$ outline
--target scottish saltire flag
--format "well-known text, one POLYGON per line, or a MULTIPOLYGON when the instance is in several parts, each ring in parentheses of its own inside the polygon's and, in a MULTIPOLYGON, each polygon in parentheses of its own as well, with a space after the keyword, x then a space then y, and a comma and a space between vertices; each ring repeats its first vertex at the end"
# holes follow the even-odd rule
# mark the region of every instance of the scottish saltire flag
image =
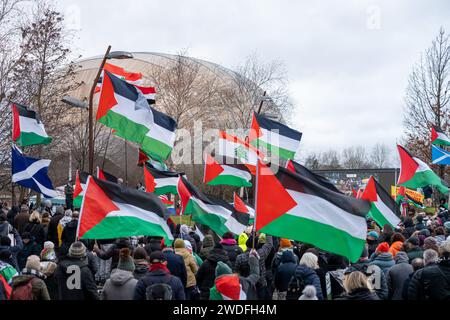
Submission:
POLYGON ((52 198, 57 196, 57 193, 54 189, 51 181, 48 175, 48 168, 52 160, 44 159, 37 159, 24 156, 21 151, 17 146, 13 145, 12 148, 12 182, 22 186, 33 190, 42 194, 47 198, 52 198))
POLYGON ((432 145, 432 164, 446 165, 450 165, 450 151, 447 151, 434 145, 432 145))

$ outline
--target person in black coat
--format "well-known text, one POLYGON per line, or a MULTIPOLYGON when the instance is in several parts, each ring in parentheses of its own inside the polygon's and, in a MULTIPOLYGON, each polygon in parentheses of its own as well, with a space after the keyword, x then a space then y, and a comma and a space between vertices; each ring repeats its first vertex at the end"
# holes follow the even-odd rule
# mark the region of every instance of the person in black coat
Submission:
POLYGON ((34 212, 30 215, 29 222, 24 228, 24 232, 29 232, 39 246, 42 248, 44 244, 46 237, 45 229, 43 225, 41 223, 41 219, 38 212, 36 211, 32 211, 34 212))
POLYGON ((61 247, 59 253, 60 256, 63 256, 67 254, 70 247, 76 240, 76 235, 78 224, 78 212, 73 212, 72 215, 72 219, 64 228, 61 235, 61 247))
POLYGON ((18 253, 17 258, 18 265, 19 269, 19 271, 25 268, 26 262, 28 257, 32 255, 34 255, 39 256, 41 252, 42 248, 35 240, 33 236, 28 232, 24 232, 22 236, 23 246, 22 250, 18 253))
POLYGON ((416 231, 415 228, 413 220, 409 217, 406 217, 403 223, 404 227, 402 233, 406 239, 410 238, 415 231, 416 231))
POLYGON ((295 273, 295 270, 297 266, 297 261, 295 256, 293 252, 289 250, 287 250, 282 253, 280 263, 275 271, 274 278, 274 283, 275 289, 279 292, 286 292, 288 288, 289 281, 295 273))
MULTIPOLYGON (((234 234, 230 232, 226 232, 223 236, 221 241, 220 242, 227 254, 232 265, 233 267, 236 260, 237 256, 243 252, 242 248, 238 245, 236 240, 234 238, 234 234)), ((272 261, 271 259, 270 262, 272 261)))
POLYGON ((165 247, 162 251, 163 254, 167 262, 167 267, 172 275, 177 276, 181 281, 183 285, 183 287, 186 287, 187 281, 187 272, 183 257, 179 255, 174 252, 173 248, 169 247, 165 247))
POLYGON ((7 215, 7 219, 8 223, 12 226, 14 225, 14 220, 15 218, 18 214, 20 210, 18 206, 12 206, 10 210, 8 211, 7 215))
POLYGON ((116 269, 118 265, 120 253, 120 249, 125 248, 129 248, 132 253, 133 249, 128 238, 118 238, 115 243, 110 246, 106 251, 100 249, 97 244, 93 244, 93 250, 100 259, 105 260, 109 260, 111 257, 111 270, 116 269))
POLYGON ((231 267, 231 263, 228 256, 226 251, 223 248, 221 244, 217 244, 209 253, 206 259, 202 264, 198 270, 196 276, 197 285, 200 290, 200 300, 209 300, 210 293, 210 289, 214 286, 215 274, 216 267, 218 262, 221 261, 225 263, 231 267))
POLYGON ((55 213, 51 219, 48 226, 47 236, 47 240, 53 242, 55 246, 55 251, 58 252, 59 248, 59 244, 58 233, 57 229, 60 221, 64 216, 64 209, 62 206, 58 206, 55 213))
POLYGON ((362 272, 358 271, 352 271, 349 273, 345 274, 344 279, 344 284, 345 294, 335 300, 380 300, 376 293, 370 289, 368 283, 367 278, 362 272))

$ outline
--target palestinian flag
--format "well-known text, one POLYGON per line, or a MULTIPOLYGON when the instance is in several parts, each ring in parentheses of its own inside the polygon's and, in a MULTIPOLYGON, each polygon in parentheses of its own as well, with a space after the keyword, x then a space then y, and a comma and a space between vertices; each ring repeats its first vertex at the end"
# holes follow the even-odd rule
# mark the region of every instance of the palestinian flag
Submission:
POLYGON ((251 181, 252 177, 250 171, 245 165, 241 164, 219 164, 213 157, 208 154, 205 154, 205 158, 204 177, 203 181, 205 184, 214 186, 217 185, 227 185, 239 187, 248 187, 252 186, 251 181))
POLYGON ((382 227, 387 224, 391 225, 394 229, 400 222, 400 214, 399 207, 389 194, 376 180, 373 176, 371 176, 362 194, 361 199, 370 201, 372 206, 368 215, 368 217, 371 217, 378 225, 382 227))
POLYGON ((148 155, 147 156, 143 150, 139 148, 138 159, 137 165, 142 167, 144 164, 149 165, 159 170, 163 171, 167 171, 168 169, 167 165, 164 162, 151 159, 148 155))
POLYGON ((207 226, 220 236, 229 231, 235 234, 240 234, 247 228, 249 221, 249 214, 236 211, 233 206, 221 199, 210 196, 207 196, 199 191, 196 187, 187 181, 184 177, 180 177, 178 185, 178 193, 180 197, 182 208, 182 214, 192 214, 192 220, 199 223, 207 226))
POLYGON ((251 224, 255 216, 255 211, 253 207, 252 207, 238 196, 236 192, 234 192, 233 206, 237 211, 249 214, 250 218, 250 222, 251 224))
POLYGON ((73 206, 76 208, 81 208, 83 198, 86 187, 87 180, 89 176, 89 174, 85 172, 80 172, 78 169, 76 173, 76 178, 74 191, 73 198, 73 206))
POLYGON ((154 193, 157 195, 161 195, 170 193, 173 194, 178 194, 177 187, 179 182, 180 176, 185 173, 181 173, 170 171, 162 171, 155 168, 147 164, 144 168, 144 179, 145 183, 146 191, 154 193))
POLYGON ((151 104, 155 104, 155 101, 156 91, 154 87, 144 87, 136 85, 135 86, 143 95, 146 99, 149 105, 151 104))
POLYGON ((263 147, 267 150, 270 150, 271 155, 278 155, 279 158, 290 159, 294 158, 296 151, 299 147, 302 135, 303 134, 281 123, 274 121, 254 112, 252 120, 251 129, 249 135, 249 140, 251 144, 258 147, 263 147))
POLYGON ((30 110, 26 107, 16 103, 11 104, 12 110, 13 119, 12 124, 12 139, 17 145, 22 146, 28 146, 40 144, 49 144, 52 140, 52 138, 48 136, 38 114, 34 111, 30 110))
POLYGON ((176 122, 170 117, 149 106, 149 105, 141 91, 134 86, 118 78, 105 70, 105 77, 97 111, 97 120, 108 127, 115 130, 115 135, 130 141, 138 143, 143 151, 149 156, 157 160, 165 160, 169 157, 175 141, 176 122))
POLYGON ((324 177, 320 175, 316 174, 309 170, 305 167, 296 162, 291 159, 289 159, 286 164, 286 169, 299 174, 311 180, 312 181, 317 183, 324 187, 336 192, 341 193, 343 193, 337 189, 334 184, 324 177))
POLYGON ((166 243, 171 243, 173 238, 165 219, 168 215, 167 210, 159 198, 155 195, 143 192, 138 190, 104 180, 89 176, 86 187, 77 230, 77 238, 82 239, 108 239, 135 236, 158 236, 163 237, 166 243))
POLYGON ((225 157, 225 160, 221 162, 227 164, 234 163, 238 163, 246 165, 253 175, 254 174, 257 161, 264 158, 264 154, 256 148, 248 143, 234 136, 230 135, 223 131, 220 131, 218 144, 218 148, 216 150, 216 157, 219 156, 225 157), (235 159, 233 161, 229 161, 227 158, 235 159))
POLYGON ((276 175, 266 166, 261 161, 258 165, 256 180, 256 230, 275 236, 286 238, 308 243, 326 251, 347 257, 352 262, 356 262, 359 258, 365 244, 367 228, 365 216, 369 213, 371 206, 370 202, 335 192, 318 184, 303 176, 280 167, 276 175))
MULTIPOLYGON (((140 73, 127 72, 125 69, 118 66, 112 65, 114 64, 105 63, 103 70, 105 70, 113 74, 120 79, 126 81, 131 84, 135 85, 139 85, 142 84, 142 74, 140 73)), ((97 83, 96 90, 95 88, 95 93, 100 92, 102 85, 104 75, 104 71, 102 71, 102 73, 97 83)))
POLYGON ((432 127, 431 139, 431 143, 435 145, 441 145, 450 146, 450 139, 443 131, 443 130, 438 127, 432 127))
POLYGON ((397 145, 401 163, 401 167, 397 185, 402 186, 409 188, 415 189, 429 185, 433 185, 443 194, 449 193, 449 189, 445 182, 435 173, 431 169, 428 165, 421 160, 417 158, 412 156, 408 151, 401 146, 397 145))
POLYGON ((242 288, 242 283, 241 285, 239 276, 233 274, 228 275, 222 275, 215 279, 215 284, 210 290, 210 300, 247 300, 247 296, 245 292, 242 288))
POLYGON ((104 171, 97 166, 97 178, 99 179, 106 180, 111 182, 116 183, 118 182, 118 178, 111 174, 104 171))

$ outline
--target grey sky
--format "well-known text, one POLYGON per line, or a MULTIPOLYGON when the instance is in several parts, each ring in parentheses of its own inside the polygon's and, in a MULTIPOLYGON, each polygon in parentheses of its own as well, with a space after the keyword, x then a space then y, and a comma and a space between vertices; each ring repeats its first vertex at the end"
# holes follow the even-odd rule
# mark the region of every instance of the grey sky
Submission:
POLYGON ((430 45, 441 25, 450 33, 450 1, 392 0, 381 1, 347 0, 335 1, 261 0, 223 1, 177 0, 149 1, 143 0, 123 1, 115 0, 81 1, 59 0, 58 5, 74 24, 80 26, 76 46, 84 57, 101 54, 110 43, 114 50, 149 51, 176 53, 181 49, 188 48, 190 55, 232 68, 238 64, 249 54, 256 51, 261 60, 269 61, 275 59, 281 60, 286 66, 289 79, 289 88, 296 108, 291 125, 304 133, 300 153, 324 150, 330 147, 337 149, 356 144, 371 146, 378 142, 385 143, 393 148, 402 135, 402 118, 403 98, 410 70, 421 54, 430 45))

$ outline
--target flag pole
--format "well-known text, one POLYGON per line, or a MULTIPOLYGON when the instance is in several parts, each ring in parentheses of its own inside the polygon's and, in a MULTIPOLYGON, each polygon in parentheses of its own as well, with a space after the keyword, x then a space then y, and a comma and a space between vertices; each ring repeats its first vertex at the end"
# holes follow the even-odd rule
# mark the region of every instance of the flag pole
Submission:
POLYGON ((255 249, 256 227, 256 223, 258 206, 257 207, 258 201, 257 202, 258 188, 258 177, 260 172, 259 171, 259 158, 257 161, 256 168, 255 187, 254 199, 255 215, 253 223, 252 234, 252 249, 255 249))

